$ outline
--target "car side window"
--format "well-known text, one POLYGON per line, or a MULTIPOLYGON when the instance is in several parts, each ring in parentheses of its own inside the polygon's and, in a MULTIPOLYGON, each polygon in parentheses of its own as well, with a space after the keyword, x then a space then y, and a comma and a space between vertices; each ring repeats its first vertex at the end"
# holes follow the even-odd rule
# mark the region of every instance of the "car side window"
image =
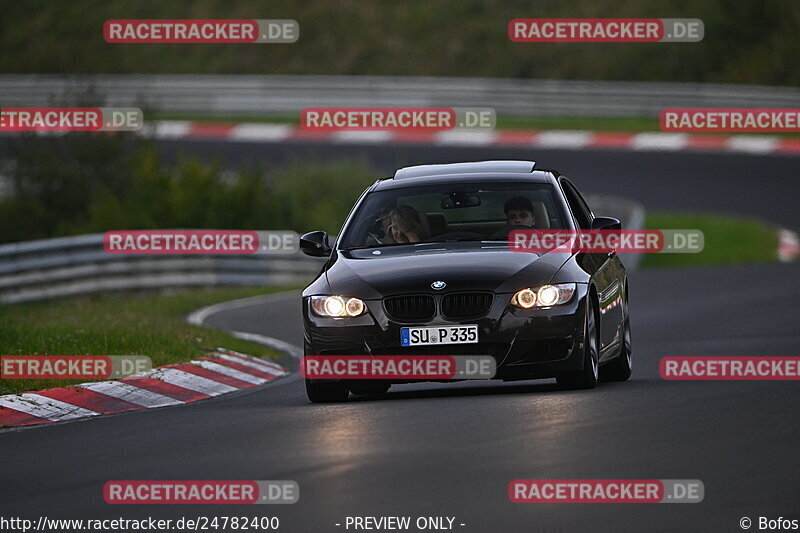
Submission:
POLYGON ((577 199, 583 210, 587 214, 590 224, 594 217, 591 209, 586 201, 578 189, 570 183, 572 189, 575 194, 577 199))
POLYGON ((577 191, 568 180, 561 178, 559 181, 573 215, 580 229, 590 229, 591 225, 591 213, 583 200, 577 191))

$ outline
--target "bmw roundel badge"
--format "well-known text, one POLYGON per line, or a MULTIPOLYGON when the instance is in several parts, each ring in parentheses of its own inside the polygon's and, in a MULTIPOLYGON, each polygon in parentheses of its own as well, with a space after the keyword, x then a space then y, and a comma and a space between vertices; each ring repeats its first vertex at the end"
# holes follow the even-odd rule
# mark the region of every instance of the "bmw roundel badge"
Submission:
POLYGON ((446 283, 444 281, 438 280, 440 281, 434 281, 431 285, 432 288, 436 290, 440 290, 446 287, 446 283))

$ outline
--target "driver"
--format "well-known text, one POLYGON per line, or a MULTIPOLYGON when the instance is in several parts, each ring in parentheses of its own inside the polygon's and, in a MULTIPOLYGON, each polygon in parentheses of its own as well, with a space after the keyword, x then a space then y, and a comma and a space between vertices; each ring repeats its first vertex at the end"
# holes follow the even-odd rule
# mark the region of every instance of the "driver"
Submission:
POLYGON ((533 228, 535 222, 535 218, 533 214, 533 204, 529 198, 521 196, 517 196, 511 198, 505 202, 504 207, 508 226, 525 226, 533 228))

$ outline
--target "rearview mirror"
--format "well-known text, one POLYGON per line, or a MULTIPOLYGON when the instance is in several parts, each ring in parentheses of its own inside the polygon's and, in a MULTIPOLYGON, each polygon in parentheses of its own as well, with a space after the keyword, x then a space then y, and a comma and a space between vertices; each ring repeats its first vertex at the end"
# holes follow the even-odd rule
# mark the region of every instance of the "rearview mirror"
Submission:
POLYGON ((460 193, 451 193, 448 198, 441 199, 441 209, 452 209, 481 206, 481 201, 480 196, 460 193))
POLYGON ((317 257, 325 257, 330 255, 332 249, 329 243, 327 232, 321 231, 314 231, 304 234, 300 239, 300 243, 299 243, 301 251, 307 255, 317 257))

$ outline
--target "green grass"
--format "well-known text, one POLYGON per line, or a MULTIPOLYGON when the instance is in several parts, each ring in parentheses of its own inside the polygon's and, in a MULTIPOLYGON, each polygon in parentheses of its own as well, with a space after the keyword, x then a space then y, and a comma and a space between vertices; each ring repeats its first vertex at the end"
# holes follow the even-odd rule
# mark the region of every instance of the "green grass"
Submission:
POLYGON ((646 227, 650 229, 698 229, 704 232, 704 250, 699 253, 678 253, 644 254, 641 265, 643 268, 652 267, 675 267, 740 263, 771 262, 777 260, 777 228, 757 220, 742 217, 702 214, 657 211, 646 214, 646 227))
MULTIPOLYGON (((190 325, 184 321, 184 315, 197 308, 217 302, 275 292, 284 288, 253 288, 210 288, 138 293, 124 292, 14 305, 0 306, 0 343, 3 355, 146 355, 151 358, 154 367, 188 361, 204 354, 205 350, 223 347, 256 356, 272 358, 279 353, 255 343, 239 340, 220 330, 190 325)), ((0 394, 14 393, 79 383, 86 380, 4 380, 0 381, 0 394)))

